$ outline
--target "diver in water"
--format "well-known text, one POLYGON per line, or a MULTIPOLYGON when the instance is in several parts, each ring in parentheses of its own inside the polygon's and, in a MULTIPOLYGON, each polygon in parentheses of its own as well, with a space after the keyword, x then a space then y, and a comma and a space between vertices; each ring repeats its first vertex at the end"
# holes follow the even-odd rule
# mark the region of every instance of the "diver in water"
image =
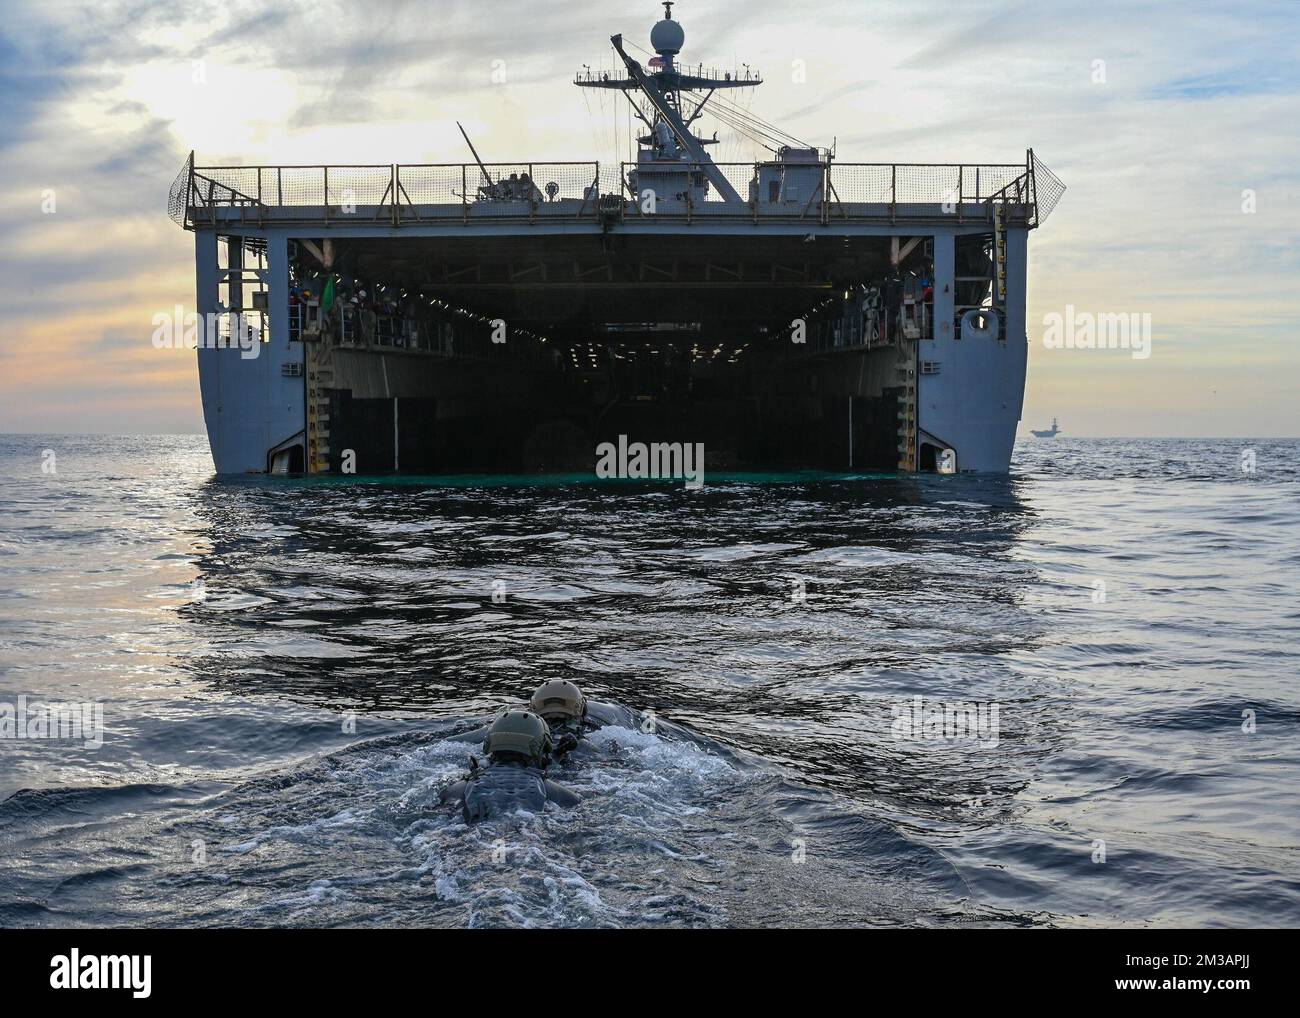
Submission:
MULTIPOLYGON (((590 715, 588 702, 578 687, 572 681, 556 679, 545 682, 535 691, 524 709, 529 710, 543 719, 549 728, 552 743, 544 763, 554 762, 564 765, 570 762, 570 757, 588 733, 601 727, 601 723, 590 715)), ((485 741, 490 730, 488 726, 450 737, 451 741, 481 743, 485 741)))
POLYGON ((586 733, 599 727, 598 723, 589 718, 587 701, 577 686, 572 681, 557 679, 546 682, 533 693, 529 705, 530 709, 544 720, 549 728, 553 743, 551 758, 561 764, 566 763, 570 754, 576 749, 586 733))
POLYGON ((541 717, 529 710, 512 708, 496 719, 488 730, 485 742, 488 764, 482 767, 471 756, 471 773, 467 779, 454 783, 443 791, 441 801, 460 804, 466 822, 471 823, 520 809, 535 813, 542 811, 548 801, 569 808, 580 801, 577 795, 546 778, 545 771, 552 748, 551 731, 541 717))

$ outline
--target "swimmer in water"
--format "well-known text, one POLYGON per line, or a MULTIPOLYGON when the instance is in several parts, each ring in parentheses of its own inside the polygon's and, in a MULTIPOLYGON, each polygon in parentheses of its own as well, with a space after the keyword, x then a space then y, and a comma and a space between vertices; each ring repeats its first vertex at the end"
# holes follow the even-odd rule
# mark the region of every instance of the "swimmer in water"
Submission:
POLYGON ((587 700, 572 681, 557 679, 546 682, 533 693, 529 703, 530 709, 546 722, 550 730, 553 744, 551 759, 562 765, 566 764, 587 733, 600 727, 598 723, 589 717, 587 700))
POLYGON ((467 824, 519 810, 541 812, 548 801, 567 808, 581 801, 577 795, 547 778, 545 772, 553 747, 551 734, 546 722, 531 710, 509 709, 498 717, 488 729, 484 745, 489 760, 484 767, 471 757, 471 772, 468 778, 448 786, 441 794, 442 803, 458 803, 467 824))
MULTIPOLYGON (((544 764, 557 763, 563 766, 571 763, 573 754, 588 733, 601 727, 601 723, 590 715, 588 702, 575 683, 568 680, 557 679, 544 682, 531 696, 526 709, 542 718, 548 726, 552 743, 544 764)), ((485 741, 491 726, 450 737, 454 741, 481 743, 485 741)))

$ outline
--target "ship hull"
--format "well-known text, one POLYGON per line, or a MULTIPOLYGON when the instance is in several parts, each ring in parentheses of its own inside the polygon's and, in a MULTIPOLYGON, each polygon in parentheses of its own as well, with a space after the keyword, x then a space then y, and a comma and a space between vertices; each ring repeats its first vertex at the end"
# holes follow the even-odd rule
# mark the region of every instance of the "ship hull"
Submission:
POLYGON ((594 469, 597 446, 622 436, 632 440, 702 443, 709 469, 937 470, 941 472, 1006 472, 1022 407, 1027 347, 1024 322, 1027 227, 1014 224, 1003 233, 1005 286, 982 329, 968 329, 960 302, 970 250, 980 250, 991 228, 978 220, 958 226, 805 225, 644 223, 501 225, 468 235, 462 225, 331 225, 332 247, 376 277, 395 274, 438 309, 458 309, 429 331, 447 340, 412 339, 406 347, 291 329, 290 292, 312 239, 301 227, 196 226, 199 309, 220 314, 247 305, 250 290, 264 290, 267 325, 255 358, 236 348, 199 350, 198 365, 207 431, 217 472, 448 473, 594 469), (851 306, 857 296, 900 269, 931 282, 921 335, 906 338, 887 327, 867 337, 851 306), (495 321, 507 334, 499 345, 484 338, 495 321), (789 327, 800 321, 810 333, 800 342, 789 327))

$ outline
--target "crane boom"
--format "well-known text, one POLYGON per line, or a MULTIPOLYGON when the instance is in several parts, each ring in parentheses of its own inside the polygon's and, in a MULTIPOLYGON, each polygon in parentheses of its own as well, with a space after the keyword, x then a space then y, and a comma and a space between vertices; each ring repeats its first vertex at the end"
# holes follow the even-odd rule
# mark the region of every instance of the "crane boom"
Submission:
POLYGON ((635 60, 628 55, 623 48, 621 35, 611 36, 611 42, 626 66, 631 77, 653 105, 695 162, 699 164, 725 202, 744 204, 742 198, 707 154, 703 147, 683 122, 677 110, 667 101, 635 60))
POLYGON ((457 126, 465 140, 482 174, 486 185, 491 187, 493 183, 483 163, 463 127, 460 122, 456 122, 457 126))

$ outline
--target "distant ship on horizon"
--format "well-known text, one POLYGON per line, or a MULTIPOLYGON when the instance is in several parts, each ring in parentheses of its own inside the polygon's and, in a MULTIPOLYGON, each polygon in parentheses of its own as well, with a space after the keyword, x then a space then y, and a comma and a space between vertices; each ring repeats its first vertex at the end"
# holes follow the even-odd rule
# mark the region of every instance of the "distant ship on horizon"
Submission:
POLYGON ((1060 431, 1057 418, 1053 417, 1051 429, 1039 430, 1031 430, 1031 434, 1035 437, 1040 438, 1054 438, 1060 431))

